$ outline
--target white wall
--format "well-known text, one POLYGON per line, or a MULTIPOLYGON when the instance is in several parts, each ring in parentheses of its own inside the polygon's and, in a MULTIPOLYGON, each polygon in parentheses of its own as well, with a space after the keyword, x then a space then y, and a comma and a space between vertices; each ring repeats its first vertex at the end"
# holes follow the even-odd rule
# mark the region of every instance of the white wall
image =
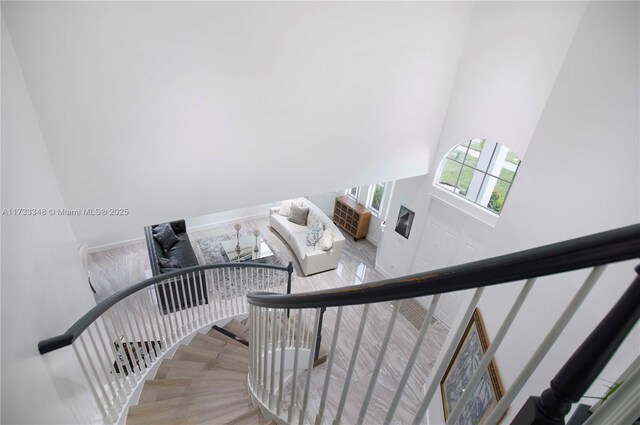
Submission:
MULTIPOLYGON (((592 3, 587 8, 527 152, 527 156, 518 174, 517 189, 511 195, 486 250, 486 255, 492 256, 640 222, 640 177, 639 173, 640 143, 638 118, 640 114, 638 3, 592 3)), ((587 273, 586 272, 543 279, 537 284, 498 353, 497 364, 505 384, 509 384, 566 305, 587 273)), ((507 424, 529 394, 540 394, 560 366, 611 307, 635 276, 633 268, 639 262, 631 261, 609 267, 579 313, 560 337, 562 342, 552 350, 527 384, 522 395, 515 400, 506 419, 507 424)), ((512 285, 487 290, 480 304, 490 335, 494 335, 518 289, 512 285)), ((640 331, 637 327, 602 377, 613 381, 640 352, 640 331)), ((588 395, 601 396, 606 389, 607 382, 599 381, 588 391, 588 395)))
MULTIPOLYGON (((78 255, 77 245, 68 218, 48 216, 2 216, 2 233, 1 307, 2 369, 2 423, 93 423, 97 409, 88 392, 70 347, 42 356, 37 351, 38 341, 60 334, 95 304, 78 255)), ((2 22, 2 165, 2 208, 58 208, 64 205, 26 86, 3 17, 2 22)))
POLYGON ((139 237, 145 223, 209 214, 374 181, 390 181, 427 172, 437 143, 468 26, 470 3, 417 3, 139 2, 12 3, 2 4, 67 207, 127 207, 132 213, 127 217, 71 218, 78 239, 92 246, 139 237))
POLYGON ((525 153, 585 7, 585 3, 577 2, 481 2, 475 6, 462 57, 458 70, 437 153, 434 158, 437 164, 447 151, 457 145, 476 138, 488 139, 506 145, 522 158, 525 153))
MULTIPOLYGON (((517 2, 485 2, 475 4, 468 34, 438 146, 429 168, 432 172, 425 176, 397 181, 388 221, 378 252, 378 267, 393 277, 474 260, 482 257, 486 241, 496 220, 491 215, 448 194, 444 194, 432 185, 439 163, 451 148, 473 138, 487 138, 507 145, 520 155, 524 162, 526 150, 585 8, 585 3, 517 2), (393 231, 400 205, 405 205, 417 214, 409 241, 393 231), (430 202, 437 198, 446 199, 433 209, 430 202), (460 207, 471 215, 460 215, 460 207)), ((444 296, 437 313, 439 318, 449 325, 458 310, 459 298, 453 294, 444 296)), ((519 190, 519 177, 511 191, 519 190)))

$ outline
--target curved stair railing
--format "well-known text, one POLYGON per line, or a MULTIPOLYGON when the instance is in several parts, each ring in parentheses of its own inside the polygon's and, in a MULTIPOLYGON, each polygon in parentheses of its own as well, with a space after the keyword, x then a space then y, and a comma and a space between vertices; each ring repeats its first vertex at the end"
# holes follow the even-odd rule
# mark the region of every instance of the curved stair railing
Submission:
POLYGON ((72 347, 104 422, 111 423, 119 420, 136 389, 166 354, 196 331, 209 328, 218 321, 248 313, 246 294, 252 291, 268 289, 285 293, 290 293, 293 268, 291 263, 286 267, 254 263, 226 263, 192 267, 156 276, 122 290, 100 303, 76 322, 64 334, 39 342, 38 351, 43 354, 68 346, 72 347))
MULTIPOLYGON (((485 371, 539 277, 590 268, 589 274, 566 308, 483 423, 493 425, 499 422, 528 379, 557 340, 603 272, 607 264, 640 257, 640 225, 634 225, 576 239, 449 268, 371 283, 320 291, 288 295, 260 292, 248 294, 251 335, 248 383, 251 395, 268 419, 281 423, 313 424, 366 423, 424 423, 426 413, 485 288, 494 285, 526 281, 461 396, 447 416, 446 424, 457 424, 485 371), (424 340, 442 293, 473 289, 473 297, 465 309, 458 328, 449 330, 452 334, 428 377, 424 376, 424 394, 408 394, 407 381, 415 375, 421 349, 430 342, 424 340), (384 367, 398 358, 387 355, 402 300, 433 295, 429 309, 414 340, 410 354, 403 365, 403 372, 387 400, 377 400, 373 407, 372 398, 384 367), (313 357, 300 358, 301 348, 315 348, 323 332, 321 324, 325 310, 335 318, 328 329, 332 334, 326 365, 319 370, 313 368, 313 357), (368 384, 362 397, 355 397, 351 385, 362 346, 365 342, 376 353, 368 384), (368 341, 372 307, 388 301, 395 303, 381 340, 368 341), (356 337, 337 349, 341 327, 350 326, 356 337), (344 322, 344 312, 349 308, 356 320, 344 322), (397 417, 402 404, 411 416, 397 417), (299 335, 302 329, 308 329, 311 338, 303 339, 299 335), (341 370, 335 370, 340 351, 342 358, 341 370)), ((635 279, 614 307, 558 373, 541 397, 531 397, 512 422, 516 424, 563 424, 565 416, 595 380, 640 317, 640 266, 635 279)), ((631 423, 640 416, 640 380, 627 379, 611 398, 601 413, 596 412, 590 423, 631 423), (634 420, 627 422, 615 421, 622 418, 634 420)), ((640 362, 636 362, 632 377, 640 376, 640 362)))

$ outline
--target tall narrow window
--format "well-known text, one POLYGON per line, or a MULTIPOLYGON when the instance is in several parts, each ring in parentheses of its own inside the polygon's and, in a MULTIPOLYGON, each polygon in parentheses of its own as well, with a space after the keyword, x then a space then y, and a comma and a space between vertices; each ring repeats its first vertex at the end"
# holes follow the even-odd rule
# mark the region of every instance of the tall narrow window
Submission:
POLYGON ((368 203, 368 206, 372 211, 375 215, 379 215, 382 208, 385 193, 386 183, 378 183, 370 187, 370 195, 368 203))
POLYGON ((436 184, 448 190, 497 214, 501 212, 514 180, 521 161, 518 156, 505 146, 498 143, 482 139, 475 139, 458 146, 451 150, 441 162, 436 184))
POLYGON ((359 196, 360 191, 360 187, 352 187, 347 189, 346 188, 345 194, 346 194, 352 198, 357 201, 359 196))

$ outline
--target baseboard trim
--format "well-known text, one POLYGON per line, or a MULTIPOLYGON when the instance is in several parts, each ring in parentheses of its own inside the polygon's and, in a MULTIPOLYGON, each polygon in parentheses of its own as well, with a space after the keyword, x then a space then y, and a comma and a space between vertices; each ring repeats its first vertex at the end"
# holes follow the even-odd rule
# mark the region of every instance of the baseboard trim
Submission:
POLYGON ((211 223, 204 224, 196 226, 187 226, 187 231, 197 231, 229 224, 234 223, 239 221, 243 221, 255 219, 269 216, 269 211, 263 212, 235 218, 223 220, 211 223))
POLYGON ((377 263, 375 266, 375 270, 382 274, 384 277, 388 279, 393 278, 393 276, 380 266, 377 263))
MULTIPOLYGON (((238 221, 245 221, 264 217, 268 217, 269 213, 265 212, 229 219, 214 222, 191 227, 187 225, 187 231, 197 231, 220 226, 237 222, 238 221)), ((143 242, 146 240, 143 236, 138 238, 100 245, 93 247, 89 247, 86 253, 91 254, 104 251, 123 247, 143 242)))
POLYGON ((127 240, 106 244, 88 248, 87 251, 88 254, 91 254, 104 251, 123 247, 146 241, 144 237, 140 237, 133 239, 127 240))

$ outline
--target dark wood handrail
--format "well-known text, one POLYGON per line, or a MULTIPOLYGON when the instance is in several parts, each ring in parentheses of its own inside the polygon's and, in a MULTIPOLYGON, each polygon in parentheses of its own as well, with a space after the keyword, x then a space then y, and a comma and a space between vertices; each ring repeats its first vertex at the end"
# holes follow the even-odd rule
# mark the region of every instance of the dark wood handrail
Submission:
POLYGON ((148 287, 172 278, 212 269, 216 269, 228 267, 241 268, 260 268, 277 270, 288 272, 289 276, 288 281, 288 286, 290 289, 290 281, 293 270, 292 262, 286 267, 267 264, 255 263, 221 263, 215 264, 203 265, 185 268, 177 271, 162 274, 148 279, 124 289, 112 295, 94 307, 71 326, 65 333, 39 342, 37 347, 41 355, 72 344, 75 339, 96 320, 110 308, 120 301, 137 292, 148 287))
POLYGON ((381 302, 432 295, 494 285, 598 266, 640 257, 640 223, 595 234, 479 261, 422 273, 347 287, 296 294, 285 295, 268 292, 254 292, 246 295, 250 304, 261 307, 293 309, 300 308, 316 308, 363 304, 381 302))

